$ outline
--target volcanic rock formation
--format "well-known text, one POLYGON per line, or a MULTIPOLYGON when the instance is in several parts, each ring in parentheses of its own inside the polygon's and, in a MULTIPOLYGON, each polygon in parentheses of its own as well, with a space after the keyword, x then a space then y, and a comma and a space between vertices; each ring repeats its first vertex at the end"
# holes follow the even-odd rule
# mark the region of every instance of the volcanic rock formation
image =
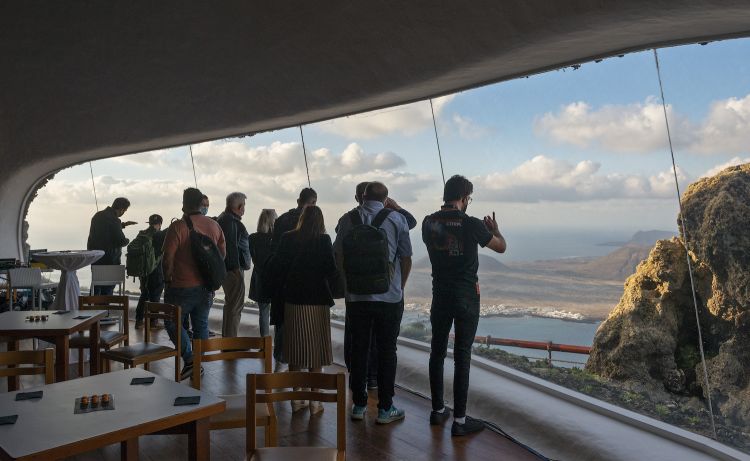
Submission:
POLYGON ((706 398, 710 389, 715 412, 742 426, 750 423, 750 164, 728 168, 713 177, 701 179, 690 186, 682 198, 686 235, 657 242, 648 257, 626 281, 623 295, 619 303, 596 333, 591 354, 586 366, 587 370, 605 377, 654 390, 706 398), (689 245, 698 312, 707 364, 709 387, 705 385, 703 366, 700 360, 698 330, 684 241, 689 245))

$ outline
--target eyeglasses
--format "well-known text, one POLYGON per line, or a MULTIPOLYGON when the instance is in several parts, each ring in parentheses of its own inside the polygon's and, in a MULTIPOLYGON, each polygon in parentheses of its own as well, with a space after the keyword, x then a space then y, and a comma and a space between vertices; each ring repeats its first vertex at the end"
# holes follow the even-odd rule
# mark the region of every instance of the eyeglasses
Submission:
POLYGON ((468 204, 472 203, 473 199, 471 196, 468 196, 467 198, 467 202, 468 204))

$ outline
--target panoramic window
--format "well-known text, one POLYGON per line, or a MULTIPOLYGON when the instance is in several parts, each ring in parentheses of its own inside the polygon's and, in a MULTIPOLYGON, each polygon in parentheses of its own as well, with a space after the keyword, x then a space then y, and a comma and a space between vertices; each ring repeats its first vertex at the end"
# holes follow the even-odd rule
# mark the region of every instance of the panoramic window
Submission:
MULTIPOLYGON (((467 213, 478 218, 494 214, 509 247, 503 255, 480 249, 478 274, 482 308, 475 354, 750 452, 750 323, 748 285, 750 238, 746 234, 750 195, 750 40, 742 39, 658 50, 666 108, 662 100, 653 51, 644 51, 401 106, 283 130, 101 160, 64 169, 40 191, 29 212, 31 248, 84 249, 91 215, 122 195, 132 203, 124 218, 139 223, 125 231, 131 239, 155 212, 167 220, 181 217, 181 190, 196 185, 210 198, 209 216, 221 213, 227 193, 239 190, 248 196, 244 223, 254 232, 261 210, 273 207, 279 215, 295 206, 300 189, 309 185, 316 190, 328 233, 334 236, 338 219, 355 205, 355 186, 362 181, 382 181, 388 188, 390 197, 416 217, 418 225, 411 233, 414 266, 406 288, 401 336, 430 342, 431 264, 421 234, 421 220, 442 205, 443 180, 460 173, 472 181, 474 189, 467 213), (681 222, 675 179, 679 182, 684 217, 681 222), (675 170, 665 123, 665 110, 669 123, 675 170)), ((343 320, 344 301, 337 301, 332 312, 343 320)), ((88 286, 88 271, 80 271, 81 286, 88 286)), ((137 293, 139 285, 128 280, 128 290, 137 293)))

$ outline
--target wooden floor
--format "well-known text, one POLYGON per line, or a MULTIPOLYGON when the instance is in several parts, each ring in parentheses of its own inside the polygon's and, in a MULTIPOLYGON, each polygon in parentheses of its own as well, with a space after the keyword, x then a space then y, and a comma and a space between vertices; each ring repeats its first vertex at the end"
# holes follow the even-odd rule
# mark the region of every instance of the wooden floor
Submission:
MULTIPOLYGON (((399 389, 395 398, 395 404, 406 411, 406 420, 382 426, 375 423, 376 399, 369 399, 366 421, 354 422, 347 419, 347 460, 534 460, 538 458, 504 438, 488 430, 468 437, 452 438, 450 434, 450 421, 443 427, 429 426, 430 401, 399 389)), ((311 418, 307 410, 292 414, 289 404, 278 404, 277 413, 279 420, 279 445, 336 446, 335 404, 326 403, 324 413, 311 418)), ((252 359, 238 362, 217 362, 204 364, 203 389, 215 394, 245 393, 245 374, 261 371, 260 364, 252 359)), ((140 438, 140 459, 150 461, 187 459, 187 435, 160 435, 140 438)), ((211 431, 211 455, 214 460, 244 460, 245 429, 211 431)), ((71 458, 78 461, 120 460, 119 445, 114 445, 71 458)), ((151 371, 167 377, 174 377, 173 359, 152 364, 151 371)), ((24 377, 21 382, 23 389, 43 383, 37 377, 24 377)), ((159 330, 156 336, 159 342, 171 344, 164 330, 159 330)), ((132 330, 131 343, 141 341, 144 332, 132 330)), ((4 379, 0 379, 0 390, 4 391, 8 388, 4 379)), ((333 366, 325 370, 329 372, 340 371, 341 367, 333 366)), ((77 376, 74 364, 71 368, 71 376, 77 376)), ((30 347, 30 341, 25 341, 23 345, 30 347)), ((263 441, 261 429, 258 440, 263 441)))

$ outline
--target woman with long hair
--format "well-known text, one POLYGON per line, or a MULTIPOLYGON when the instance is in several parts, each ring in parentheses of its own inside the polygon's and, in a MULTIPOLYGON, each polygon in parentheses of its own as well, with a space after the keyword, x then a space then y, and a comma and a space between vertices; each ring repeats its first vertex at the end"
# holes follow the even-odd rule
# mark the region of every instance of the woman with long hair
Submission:
MULTIPOLYGON (((285 233, 279 242, 275 263, 279 266, 277 273, 284 274, 282 287, 284 303, 283 344, 284 359, 288 362, 290 371, 307 370, 313 372, 322 372, 323 367, 332 364, 332 354, 330 330, 330 307, 334 304, 329 283, 334 280, 337 272, 331 239, 326 233, 322 211, 318 206, 307 206, 302 212, 295 230, 285 233)), ((321 402, 309 402, 311 416, 324 410, 321 402)), ((292 401, 293 412, 309 405, 304 401, 292 401)))
MULTIPOLYGON (((270 309, 272 294, 268 288, 269 284, 265 276, 267 262, 272 253, 272 234, 277 214, 274 209, 263 209, 258 220, 257 231, 249 236, 250 253, 253 265, 253 269, 250 283, 249 298, 258 304, 259 312, 259 328, 261 336, 270 336, 270 309)), ((282 371, 284 362, 282 355, 282 330, 281 326, 275 326, 274 333, 273 355, 276 363, 275 371, 282 371)))

